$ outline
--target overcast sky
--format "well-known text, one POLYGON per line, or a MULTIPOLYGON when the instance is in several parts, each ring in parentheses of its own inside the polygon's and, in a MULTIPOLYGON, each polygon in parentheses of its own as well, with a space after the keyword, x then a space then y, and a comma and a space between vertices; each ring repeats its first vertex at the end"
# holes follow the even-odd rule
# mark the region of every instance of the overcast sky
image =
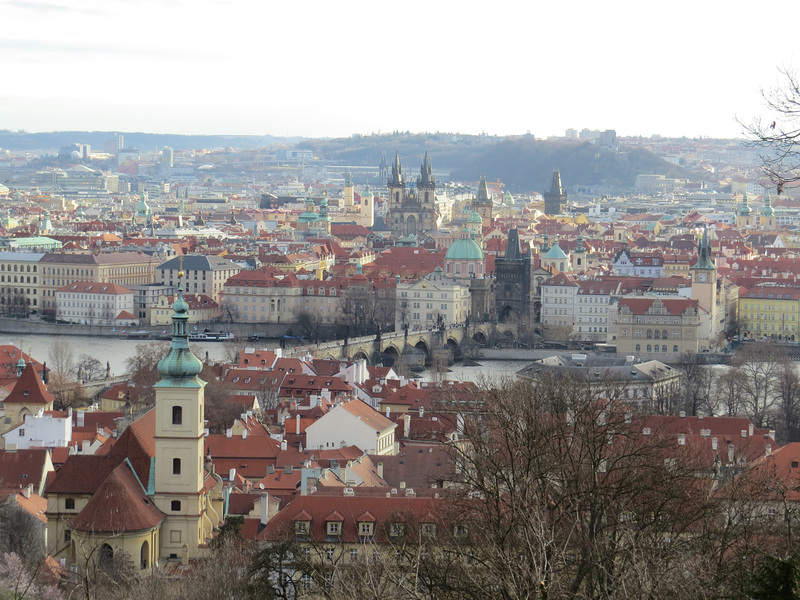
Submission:
POLYGON ((412 0, 394 2, 293 0, 0 0, 0 66, 0 129, 36 131, 67 130, 106 130, 175 133, 335 136, 397 130, 505 134, 563 135, 565 128, 615 129, 619 135, 740 137, 736 116, 746 121, 764 112, 759 90, 776 86, 781 65, 800 69, 800 50, 794 25, 800 20, 800 1, 753 2, 704 0, 661 2, 495 0, 491 2, 412 0))

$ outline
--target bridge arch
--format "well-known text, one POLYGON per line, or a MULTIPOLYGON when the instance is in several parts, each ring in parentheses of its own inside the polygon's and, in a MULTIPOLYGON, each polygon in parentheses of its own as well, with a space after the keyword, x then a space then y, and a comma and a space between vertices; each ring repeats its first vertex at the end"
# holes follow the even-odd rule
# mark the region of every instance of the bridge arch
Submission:
POLYGON ((352 357, 352 360, 359 360, 363 359, 367 361, 369 364, 370 360, 370 359, 367 353, 363 350, 360 349, 354 353, 352 357))
POLYGON ((431 354, 427 343, 424 339, 420 339, 415 345, 415 349, 416 348, 424 352, 426 356, 426 362, 431 359, 431 354))
POLYGON ((484 332, 480 330, 478 330, 473 334, 472 339, 479 344, 483 345, 487 344, 487 338, 484 332))

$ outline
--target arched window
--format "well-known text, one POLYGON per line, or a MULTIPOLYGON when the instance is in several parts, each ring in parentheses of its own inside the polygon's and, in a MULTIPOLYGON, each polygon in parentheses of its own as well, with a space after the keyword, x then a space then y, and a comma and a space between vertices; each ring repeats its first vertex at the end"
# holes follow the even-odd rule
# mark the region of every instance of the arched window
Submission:
POLYGON ((668 339, 668 333, 666 329, 662 330, 662 339, 668 339))
POLYGON ((179 458, 173 458, 173 474, 176 475, 180 475, 181 473, 181 459, 179 458))
POLYGON ((653 337, 653 333, 652 330, 648 329, 646 332, 646 337, 649 339, 653 337))
POLYGON ((659 339, 660 335, 660 334, 659 330, 655 330, 654 333, 654 335, 655 339, 659 339))
POLYGON ((100 550, 98 560, 98 565, 102 571, 108 572, 112 569, 113 563, 114 554, 113 550, 109 544, 105 543, 100 547, 100 550))
POLYGON ((182 407, 178 405, 174 405, 172 408, 172 425, 182 425, 182 407))
POLYGON ((649 343, 647 346, 647 351, 648 353, 652 352, 652 347, 649 343))
POLYGON ((140 553, 140 566, 141 570, 147 569, 149 565, 149 544, 147 540, 145 540, 142 545, 140 553))
POLYGON ((636 352, 641 352, 641 346, 640 344, 636 344, 636 352))

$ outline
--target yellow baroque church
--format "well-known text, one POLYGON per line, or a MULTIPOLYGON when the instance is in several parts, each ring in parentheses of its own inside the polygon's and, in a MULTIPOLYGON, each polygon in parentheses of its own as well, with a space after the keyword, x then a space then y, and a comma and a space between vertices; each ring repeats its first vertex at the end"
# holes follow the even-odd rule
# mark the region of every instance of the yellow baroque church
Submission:
POLYGON ((47 549, 52 556, 74 569, 86 569, 109 564, 118 556, 127 556, 142 571, 150 571, 162 561, 184 561, 202 555, 223 519, 223 480, 204 464, 204 382, 199 377, 203 364, 190 350, 188 343, 188 305, 184 299, 181 282, 173 308, 171 348, 157 366, 162 378, 156 385, 155 407, 129 425, 112 445, 103 447, 94 455, 71 455, 60 470, 48 479, 45 490, 47 502, 47 549))

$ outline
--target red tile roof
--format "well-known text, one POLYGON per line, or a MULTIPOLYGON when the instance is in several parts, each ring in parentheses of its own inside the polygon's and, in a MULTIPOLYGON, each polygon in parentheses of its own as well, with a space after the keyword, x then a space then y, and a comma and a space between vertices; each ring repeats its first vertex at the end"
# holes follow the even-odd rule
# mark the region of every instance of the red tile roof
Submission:
POLYGON ((402 522, 412 515, 420 520, 430 514, 435 516, 444 505, 444 499, 405 497, 378 497, 360 496, 352 497, 319 495, 315 494, 296 498, 270 521, 258 537, 262 540, 277 540, 295 536, 294 522, 299 521, 310 521, 311 525, 310 537, 318 542, 327 538, 326 521, 333 520, 342 522, 340 541, 346 543, 354 543, 359 541, 358 520, 360 516, 365 516, 371 522, 376 522, 374 538, 376 542, 385 542, 390 529, 388 525, 395 522, 402 522))
POLYGON ((20 489, 32 483, 37 491, 42 478, 45 474, 44 469, 47 462, 47 449, 26 449, 22 450, 0 450, 0 488, 8 490, 20 489))
POLYGON ((20 376, 11 392, 3 401, 6 404, 35 404, 46 405, 54 402, 54 397, 46 388, 38 374, 35 367, 32 363, 28 363, 20 376))
POLYGON ((121 462, 109 475, 98 488, 81 512, 70 521, 70 526, 77 531, 118 533, 150 529, 159 525, 165 516, 148 497, 145 491, 128 462, 121 462))

